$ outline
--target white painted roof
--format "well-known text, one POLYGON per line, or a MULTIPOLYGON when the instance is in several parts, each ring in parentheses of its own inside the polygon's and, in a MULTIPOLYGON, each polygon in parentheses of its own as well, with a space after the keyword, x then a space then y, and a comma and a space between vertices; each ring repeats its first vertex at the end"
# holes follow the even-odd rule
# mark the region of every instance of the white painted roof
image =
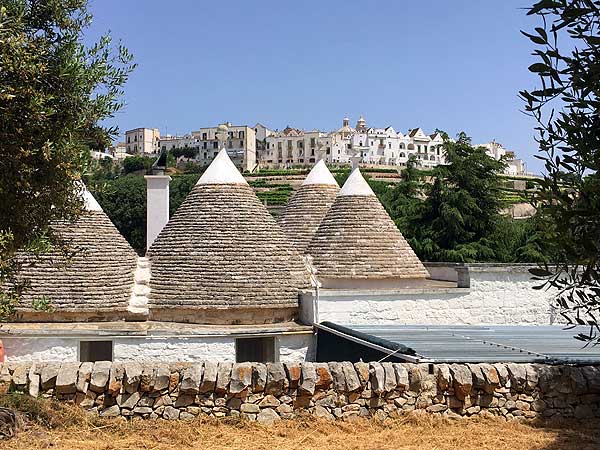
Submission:
POLYGON ((337 182, 325 164, 325 163, 321 158, 315 165, 311 170, 301 185, 318 185, 316 184, 331 185, 338 186, 337 182))
POLYGON ((76 191, 80 192, 84 202, 84 210, 89 211, 103 211, 101 207, 97 201, 93 196, 88 190, 83 181, 79 180, 75 182, 76 187, 76 191))
POLYGON ((338 194, 340 196, 375 196, 374 192, 366 181, 363 177, 359 169, 355 168, 350 175, 346 181, 338 194))
POLYGON ((226 149, 222 148, 220 151, 198 181, 197 184, 247 184, 247 182, 228 156, 226 149))

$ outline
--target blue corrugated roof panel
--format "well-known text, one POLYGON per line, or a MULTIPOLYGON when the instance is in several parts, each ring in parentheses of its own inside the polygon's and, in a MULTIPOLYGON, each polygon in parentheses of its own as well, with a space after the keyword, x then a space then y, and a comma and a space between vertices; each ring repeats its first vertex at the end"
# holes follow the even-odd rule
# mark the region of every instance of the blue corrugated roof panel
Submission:
POLYGON ((432 326, 390 325, 344 325, 349 328, 413 348, 422 358, 438 362, 529 362, 586 363, 593 364, 600 363, 600 346, 592 346, 584 347, 584 343, 573 338, 580 331, 576 329, 566 330, 559 326, 432 326))

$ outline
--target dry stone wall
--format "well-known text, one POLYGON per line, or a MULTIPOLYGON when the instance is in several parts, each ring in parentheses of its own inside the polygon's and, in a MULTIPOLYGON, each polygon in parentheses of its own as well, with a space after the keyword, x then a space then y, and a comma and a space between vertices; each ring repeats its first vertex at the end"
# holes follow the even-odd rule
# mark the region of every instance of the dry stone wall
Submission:
POLYGON ((174 419, 191 419, 199 414, 216 417, 239 416, 267 423, 308 413, 323 418, 348 420, 359 416, 383 419, 415 410, 450 416, 501 416, 511 419, 530 419, 538 417, 572 417, 583 419, 600 416, 600 366, 557 366, 530 364, 429 364, 340 362, 322 363, 184 363, 170 364, 129 362, 123 363, 98 362, 92 363, 0 363, 0 395, 15 390, 38 396, 74 403, 91 412, 108 417, 115 416, 174 419))

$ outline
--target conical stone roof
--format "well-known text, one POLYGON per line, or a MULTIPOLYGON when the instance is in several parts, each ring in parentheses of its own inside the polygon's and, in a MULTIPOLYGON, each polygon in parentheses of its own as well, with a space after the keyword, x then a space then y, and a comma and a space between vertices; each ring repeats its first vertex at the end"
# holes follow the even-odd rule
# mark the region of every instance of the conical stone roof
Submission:
POLYGON ((29 285, 21 297, 18 307, 18 320, 64 321, 109 320, 123 319, 126 313, 134 283, 134 272, 137 262, 137 255, 124 238, 115 227, 91 194, 83 186, 83 193, 85 208, 80 218, 73 223, 59 222, 50 225, 67 247, 67 252, 57 249, 47 253, 43 253, 37 258, 30 255, 21 255, 22 268, 19 273, 19 278, 24 281, 28 281, 29 285), (51 310, 44 312, 37 311, 32 305, 40 300, 50 301, 51 310))
POLYGON ((228 157, 227 152, 222 149, 177 211, 158 236, 148 251, 151 267, 149 307, 151 319, 185 321, 199 323, 264 323, 294 319, 297 315, 299 290, 309 286, 308 273, 300 256, 265 207, 228 157))
POLYGON ((319 278, 338 279, 412 279, 427 278, 429 274, 387 213, 357 168, 351 174, 337 196, 332 206, 323 219, 307 250, 312 257, 319 278))
POLYGON ((298 251, 303 254, 316 232, 321 221, 333 203, 339 190, 338 184, 322 159, 312 169, 300 187, 291 198, 279 220, 280 225, 298 251))

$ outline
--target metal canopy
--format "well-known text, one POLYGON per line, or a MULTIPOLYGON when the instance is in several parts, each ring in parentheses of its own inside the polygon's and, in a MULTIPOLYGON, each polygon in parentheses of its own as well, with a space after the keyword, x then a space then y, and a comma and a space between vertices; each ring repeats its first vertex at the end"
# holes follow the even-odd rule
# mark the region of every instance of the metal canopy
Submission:
POLYGON ((437 362, 495 362, 586 363, 595 364, 600 363, 600 347, 589 346, 584 348, 584 343, 572 337, 579 333, 578 329, 566 330, 559 326, 427 326, 396 325, 343 325, 354 330, 413 348, 421 358, 437 362))

